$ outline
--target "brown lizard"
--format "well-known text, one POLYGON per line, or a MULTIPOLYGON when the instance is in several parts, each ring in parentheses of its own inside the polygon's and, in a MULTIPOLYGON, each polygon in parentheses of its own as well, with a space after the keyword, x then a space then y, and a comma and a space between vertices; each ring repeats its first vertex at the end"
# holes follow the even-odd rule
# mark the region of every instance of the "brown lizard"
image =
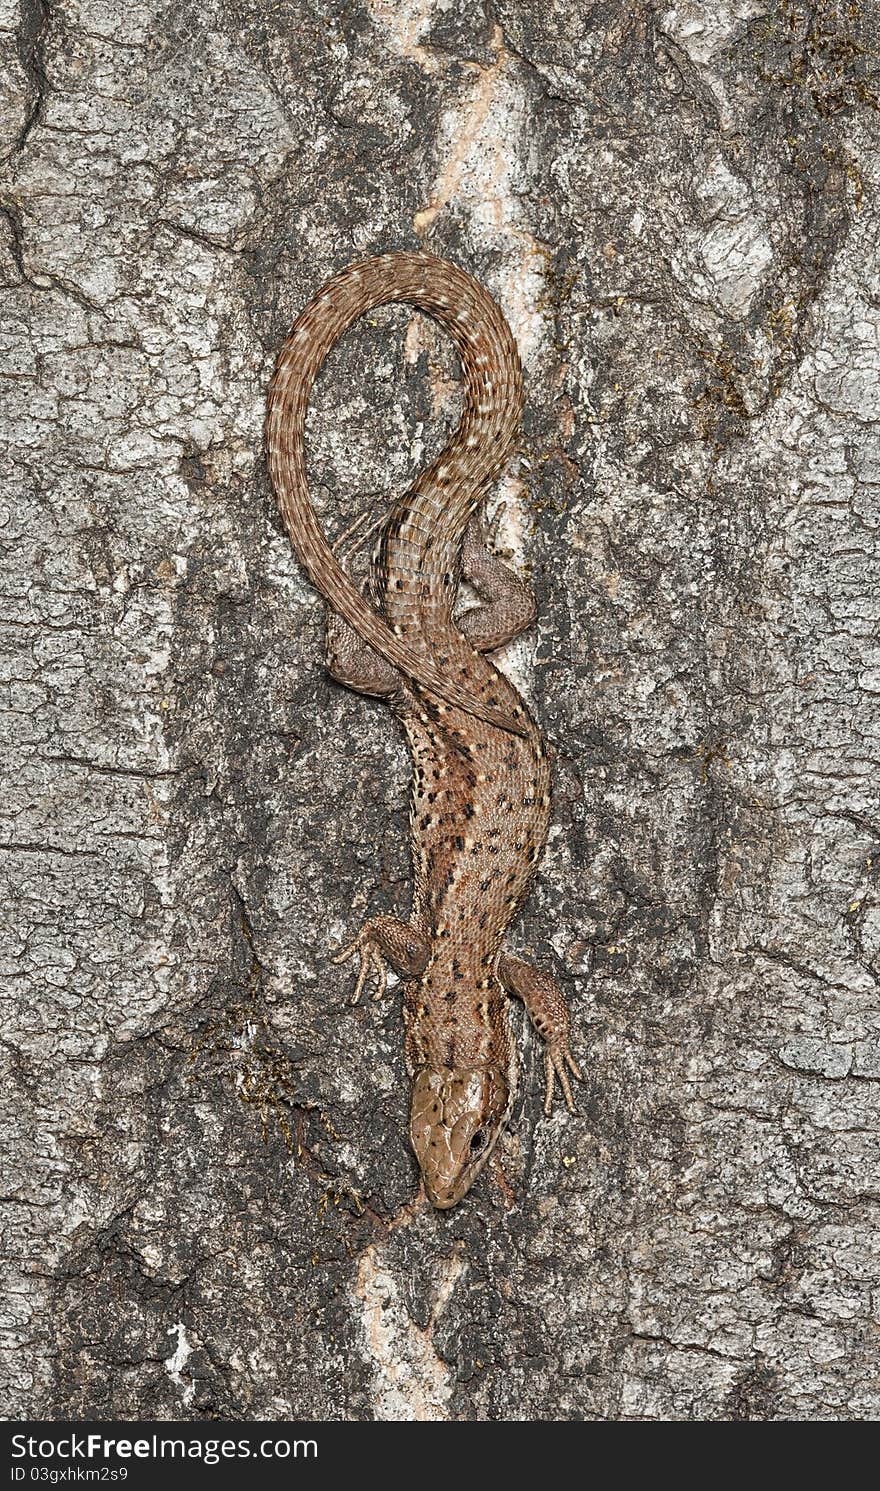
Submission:
POLYGON ((519 427, 523 398, 519 356, 507 321, 490 295, 459 267, 421 252, 399 252, 356 263, 329 281, 299 315, 279 355, 269 394, 267 438, 271 474, 292 546, 327 604, 327 665, 331 675, 352 689, 388 699, 404 726, 414 763, 410 815, 414 889, 410 920, 384 915, 369 919, 335 961, 360 956, 355 1001, 373 976, 381 997, 389 964, 403 981, 407 1065, 412 1080, 410 1133, 428 1197, 436 1207, 451 1207, 466 1194, 504 1129, 515 1096, 518 1061, 507 1014, 507 995, 520 996, 545 1045, 546 1112, 550 1111, 557 1077, 570 1110, 573 1106, 568 1074, 581 1075, 569 1049, 569 1017, 563 994, 553 977, 502 951, 504 933, 525 898, 546 839, 551 800, 547 745, 521 696, 488 657, 532 623, 536 610, 531 592, 486 546, 482 518, 487 490, 507 462, 519 427), (408 302, 438 320, 456 345, 464 376, 464 411, 454 438, 390 511, 372 562, 368 599, 350 579, 324 537, 308 496, 303 429, 310 391, 322 362, 343 332, 364 312, 387 302, 408 302), (481 603, 453 615, 461 577, 472 585, 481 603))

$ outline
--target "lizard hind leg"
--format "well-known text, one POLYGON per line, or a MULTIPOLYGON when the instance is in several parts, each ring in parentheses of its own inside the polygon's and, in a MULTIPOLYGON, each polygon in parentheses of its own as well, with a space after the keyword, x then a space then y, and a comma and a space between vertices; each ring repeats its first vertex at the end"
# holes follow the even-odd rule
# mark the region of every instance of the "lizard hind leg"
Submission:
POLYGON ((490 549, 482 513, 478 512, 472 519, 466 532, 462 550, 462 574, 476 591, 482 603, 466 610, 456 618, 456 624, 476 649, 484 653, 502 647, 522 633, 535 620, 536 604, 531 588, 490 549))
MULTIPOLYGON (((328 607, 326 613, 325 663, 327 670, 335 680, 357 692, 384 698, 393 696, 400 687, 400 676, 395 668, 370 647, 349 624, 328 607)), ((385 520, 384 514, 368 522, 366 513, 362 515, 334 541, 333 552, 341 559, 350 560, 360 551, 385 520)))
POLYGON ((397 670, 376 652, 340 617, 328 609, 326 620, 325 665, 332 678, 358 693, 384 698, 391 698, 401 688, 401 678, 397 670))
POLYGON ((501 981, 507 991, 522 999, 531 1022, 545 1043, 544 1058, 546 1085, 544 1111, 548 1115, 552 1107, 555 1083, 558 1078, 568 1110, 575 1111, 568 1073, 583 1081, 582 1074, 570 1051, 570 1016, 565 997, 556 980, 550 975, 517 958, 502 954, 498 970, 501 981))

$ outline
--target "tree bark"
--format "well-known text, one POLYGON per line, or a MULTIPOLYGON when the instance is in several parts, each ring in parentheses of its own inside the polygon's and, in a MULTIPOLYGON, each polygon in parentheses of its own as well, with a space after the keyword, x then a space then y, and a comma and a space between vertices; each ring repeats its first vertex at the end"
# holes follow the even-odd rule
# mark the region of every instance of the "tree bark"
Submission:
MULTIPOLYGON (((99 0, 0 0, 4 174, 0 202, 5 374, 3 693, 9 771, 2 804, 4 1297, 3 1415, 185 1418, 861 1420, 879 1417, 880 1167, 878 486, 880 482, 880 126, 876 4, 685 0, 679 6, 514 0, 145 0, 128 11, 99 0), (417 1202, 398 1000, 351 1007, 352 971, 328 960, 368 914, 408 911, 407 754, 388 710, 331 684, 322 670, 322 609, 288 548, 267 482, 261 423, 273 356, 298 308, 329 275, 364 254, 422 245, 477 274, 505 307, 526 365, 525 454, 493 496, 499 546, 538 589, 539 623, 504 659, 555 744, 555 809, 548 852, 512 945, 556 969, 572 1001, 575 1054, 586 1070, 576 1115, 541 1116, 541 1054, 526 1030, 524 1088, 498 1162, 448 1215, 417 1202)), ((398 307, 363 320, 328 360, 309 415, 312 490, 328 534, 402 490, 456 421, 457 364, 439 330, 398 307)))

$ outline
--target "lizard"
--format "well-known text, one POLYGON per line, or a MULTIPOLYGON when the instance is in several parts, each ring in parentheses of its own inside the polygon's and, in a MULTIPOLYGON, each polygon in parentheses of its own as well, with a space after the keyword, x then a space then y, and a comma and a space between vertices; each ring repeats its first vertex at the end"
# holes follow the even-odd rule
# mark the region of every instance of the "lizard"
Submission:
POLYGON ((505 1129, 517 1091, 518 1059, 509 1021, 508 996, 519 996, 544 1043, 545 1113, 550 1113, 557 1079, 569 1110, 574 1110, 569 1075, 582 1079, 570 1048, 570 1018, 564 994, 554 977, 503 950, 503 938, 528 891, 547 837, 551 798, 549 749, 530 709, 490 656, 531 624, 537 611, 531 589, 488 547, 484 526, 485 495, 510 458, 519 429, 524 393, 518 349, 503 312, 481 284, 454 264, 422 251, 397 251, 357 262, 330 279, 301 311, 279 353, 269 389, 266 427, 268 463, 283 522, 299 560, 327 604, 326 665, 332 677, 356 691, 386 699, 403 725, 413 762, 410 814, 413 897, 410 918, 373 915, 334 960, 360 959, 354 1001, 374 979, 376 999, 385 993, 389 965, 402 981, 406 1062, 410 1080, 410 1136, 428 1198, 439 1209, 453 1207, 467 1193, 505 1129), (340 543, 330 547, 312 505, 306 480, 305 419, 311 389, 322 363, 344 331, 364 313, 389 302, 406 302, 435 319, 455 343, 463 373, 463 416, 450 442, 391 507, 374 550, 369 582, 364 591, 345 571, 340 543), (471 584, 478 603, 454 614, 461 578, 471 584))

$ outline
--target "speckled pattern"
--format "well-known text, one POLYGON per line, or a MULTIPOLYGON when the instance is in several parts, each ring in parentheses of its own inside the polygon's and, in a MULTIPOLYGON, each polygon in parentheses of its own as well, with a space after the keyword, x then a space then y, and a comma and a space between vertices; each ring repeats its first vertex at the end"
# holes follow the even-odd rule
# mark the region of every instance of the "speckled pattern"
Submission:
POLYGON ((405 981, 406 1050, 412 1087, 411 1136, 427 1192, 436 1206, 450 1207, 463 1197, 488 1158, 508 1118, 516 1089, 517 1061, 507 1016, 507 993, 519 994, 546 1043, 547 1108, 557 1076, 571 1108, 567 1068, 580 1075, 570 1052, 565 997, 552 979, 501 953, 504 934, 527 892, 547 836, 551 777, 545 743, 520 694, 484 654, 516 636, 535 612, 527 593, 482 546, 472 521, 513 448, 522 406, 522 378, 516 346, 502 312, 477 282, 455 266, 427 254, 400 252, 353 265, 326 285, 299 316, 279 356, 269 396, 267 431, 270 465, 279 503, 294 548, 333 614, 328 630, 328 666, 349 687, 388 697, 403 723, 414 761, 410 819, 414 885, 411 920, 372 918, 340 956, 360 955, 356 999, 373 972, 384 990, 384 959, 405 981), (388 301, 406 301, 429 313, 451 334, 461 359, 465 390, 463 416, 453 439, 393 508, 380 536, 370 578, 376 611, 348 579, 321 532, 305 486, 304 426, 309 393, 321 363, 344 330, 362 313, 388 301), (485 601, 458 621, 452 616, 463 569, 485 601))

